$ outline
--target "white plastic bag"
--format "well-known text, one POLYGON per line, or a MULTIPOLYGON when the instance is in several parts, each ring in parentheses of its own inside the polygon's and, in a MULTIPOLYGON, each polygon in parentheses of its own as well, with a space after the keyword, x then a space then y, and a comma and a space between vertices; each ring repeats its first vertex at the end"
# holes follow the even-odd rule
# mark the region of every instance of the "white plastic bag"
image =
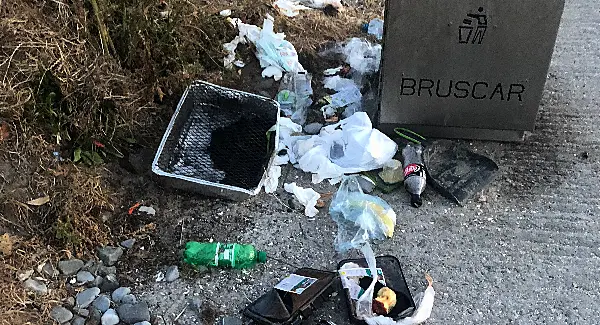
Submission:
POLYGON ((352 38, 343 46, 342 52, 345 57, 345 61, 354 69, 362 74, 377 72, 380 66, 382 46, 379 44, 373 44, 366 40, 363 40, 359 38, 352 38))
POLYGON ((393 158, 397 150, 397 144, 383 133, 373 127, 367 114, 363 112, 358 112, 336 124, 327 126, 322 129, 319 135, 315 135, 307 139, 294 141, 293 154, 298 160, 297 167, 306 172, 313 173, 313 183, 319 183, 325 179, 333 179, 335 184, 344 174, 356 173, 380 168, 386 163, 393 158))
POLYGON ((321 196, 315 191, 311 188, 304 188, 297 186, 295 182, 284 184, 284 190, 289 193, 292 193, 305 207, 305 215, 309 217, 313 217, 317 215, 318 211, 316 205, 321 196))

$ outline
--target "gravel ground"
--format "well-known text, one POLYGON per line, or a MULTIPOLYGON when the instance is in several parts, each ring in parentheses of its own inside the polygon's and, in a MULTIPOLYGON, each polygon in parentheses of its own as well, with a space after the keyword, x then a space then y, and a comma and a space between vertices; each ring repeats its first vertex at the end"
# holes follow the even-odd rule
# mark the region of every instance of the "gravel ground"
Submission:
MULTIPOLYGON (((600 309, 594 306, 600 299, 600 274, 594 271, 600 269, 600 225, 596 217, 600 211, 598 172, 600 107, 596 95, 600 90, 600 29, 600 3, 590 0, 567 2, 535 132, 523 143, 464 142, 467 146, 493 157, 501 168, 501 176, 465 207, 458 207, 429 189, 424 197, 425 205, 417 210, 409 207, 407 194, 403 191, 381 196, 393 206, 398 216, 395 237, 374 247, 377 254, 393 254, 400 259, 410 288, 415 293, 424 290, 424 271, 433 276, 437 293, 433 312, 428 324, 600 324, 600 309)), ((295 266, 334 270, 338 261, 345 257, 337 255, 332 246, 337 227, 324 210, 312 221, 297 211, 290 211, 277 199, 288 197, 282 193, 272 196, 264 193, 241 204, 222 202, 212 203, 199 199, 183 203, 161 201, 163 210, 177 216, 177 225, 184 222, 182 240, 212 239, 253 243, 270 254, 295 266), (192 232, 187 228, 204 219, 214 220, 213 232, 192 232), (219 232, 220 227, 231 229, 229 222, 234 219, 251 220, 244 227, 223 233, 219 232)), ((294 268, 272 258, 265 264, 245 272, 215 270, 204 275, 183 271, 181 278, 171 283, 144 281, 132 272, 132 279, 138 284, 134 291, 140 299, 147 301, 153 314, 159 316, 157 324, 198 324, 201 317, 188 303, 195 296, 212 305, 220 315, 236 316, 251 301, 258 298, 294 268)), ((338 324, 348 323, 341 293, 322 307, 312 319, 329 319, 338 324)), ((292 170, 286 180, 309 185, 310 177, 292 170)), ((333 187, 324 184, 314 187, 319 192, 333 191, 333 187)), ((210 315, 205 315, 204 322, 210 323, 210 315)))

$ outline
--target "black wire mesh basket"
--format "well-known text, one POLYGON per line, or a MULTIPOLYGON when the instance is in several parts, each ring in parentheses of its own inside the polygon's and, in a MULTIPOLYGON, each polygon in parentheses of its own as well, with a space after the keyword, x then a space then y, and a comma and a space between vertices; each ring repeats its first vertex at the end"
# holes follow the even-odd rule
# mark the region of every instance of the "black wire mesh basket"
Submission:
POLYGON ((197 192, 209 196, 215 196, 235 200, 242 200, 259 192, 277 150, 279 132, 278 128, 279 106, 276 102, 268 98, 219 86, 201 81, 195 81, 184 93, 164 135, 153 162, 152 170, 169 185, 176 188, 197 192))

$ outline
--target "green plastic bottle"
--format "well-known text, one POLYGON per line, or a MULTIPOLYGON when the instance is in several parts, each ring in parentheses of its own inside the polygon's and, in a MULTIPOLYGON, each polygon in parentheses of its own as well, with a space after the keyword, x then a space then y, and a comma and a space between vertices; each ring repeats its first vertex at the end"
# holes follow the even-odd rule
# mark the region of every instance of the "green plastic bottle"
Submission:
POLYGON ((217 242, 213 243, 203 243, 191 241, 186 244, 184 255, 184 262, 193 266, 222 267, 238 269, 251 268, 255 266, 257 262, 264 263, 268 257, 265 251, 257 251, 252 245, 230 244, 221 243, 217 242))

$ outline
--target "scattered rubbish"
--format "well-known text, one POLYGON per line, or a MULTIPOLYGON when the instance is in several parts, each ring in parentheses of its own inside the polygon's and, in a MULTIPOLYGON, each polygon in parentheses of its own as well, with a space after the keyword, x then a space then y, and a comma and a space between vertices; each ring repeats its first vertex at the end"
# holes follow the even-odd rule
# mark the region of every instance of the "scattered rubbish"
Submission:
POLYGON ((392 159, 387 163, 383 166, 383 170, 378 174, 383 181, 388 184, 395 184, 400 182, 404 179, 402 163, 398 160, 392 159))
POLYGON ((278 0, 273 3, 273 7, 277 9, 280 13, 288 17, 294 17, 298 15, 299 15, 300 11, 303 10, 307 10, 312 8, 310 8, 300 4, 299 1, 287 0, 278 0))
POLYGON ((383 36, 384 22, 382 19, 378 18, 373 18, 369 23, 365 23, 363 26, 363 30, 369 34, 375 36, 378 40, 382 40, 383 36))
POLYGON ((312 76, 304 71, 298 72, 286 73, 281 82, 279 90, 276 99, 280 106, 281 110, 285 115, 290 117, 292 121, 300 125, 304 125, 307 117, 307 110, 313 104, 311 97, 313 94, 313 90, 311 84, 312 76))
POLYGON ((330 89, 335 90, 337 93, 327 97, 326 99, 329 103, 321 108, 324 114, 324 118, 326 118, 336 114, 338 109, 345 107, 344 113, 344 117, 348 117, 361 110, 361 103, 362 95, 359 86, 356 85, 353 80, 339 77, 341 76, 335 76, 331 77, 324 78, 324 87, 330 89))
POLYGON ((335 289, 332 285, 336 276, 334 272, 321 271, 308 268, 301 268, 283 280, 271 290, 247 306, 244 311, 244 315, 250 318, 256 323, 262 325, 272 325, 279 324, 286 325, 299 324, 304 319, 310 315, 324 303, 331 295, 335 289))
POLYGON ((336 238, 335 243, 337 250, 341 252, 345 252, 352 248, 356 248, 374 239, 384 240, 384 239, 393 237, 396 220, 396 214, 386 201, 380 198, 363 193, 358 180, 359 176, 354 175, 345 177, 341 184, 330 205, 329 212, 332 218, 338 225, 338 234, 336 238))
POLYGON ((376 265, 374 270, 378 275, 376 279, 372 277, 373 269, 366 259, 351 259, 342 261, 337 265, 347 301, 349 317, 354 323, 366 320, 369 324, 378 324, 369 322, 379 315, 383 319, 394 321, 411 315, 415 310, 415 304, 403 274, 399 260, 393 256, 385 256, 373 257, 372 263, 376 265), (373 283, 373 290, 368 290, 373 283), (365 296, 370 291, 371 296, 365 296), (365 304, 359 306, 359 301, 365 304))
POLYGON ((231 42, 223 44, 223 49, 227 52, 227 56, 225 56, 223 60, 224 62, 224 67, 228 69, 233 69, 233 65, 240 68, 244 68, 245 64, 242 60, 236 59, 236 54, 235 52, 239 44, 245 44, 244 38, 237 36, 231 42))
POLYGON ((345 61, 355 70, 362 74, 373 73, 379 71, 381 60, 382 46, 379 44, 373 44, 366 40, 363 40, 359 38, 352 38, 342 47, 341 52, 345 57, 345 61))
POLYGON ((430 184, 440 192, 444 196, 460 205, 462 205, 476 193, 477 193, 494 180, 499 169, 497 164, 489 158, 474 152, 460 145, 456 142, 447 140, 439 140, 431 143, 424 147, 424 151, 423 156, 430 184))
MULTIPOLYGON (((370 120, 367 114, 363 112, 358 112, 350 117, 335 124, 324 127, 319 134, 303 139, 297 139, 293 145, 293 158, 298 160, 296 167, 306 172, 313 173, 312 182, 319 183, 325 179, 331 179, 332 184, 338 182, 344 174, 354 173, 381 168, 386 163, 396 154, 397 144, 378 130, 373 128, 370 120)), ((291 156, 290 161, 294 163, 291 156)))
POLYGON ((36 206, 40 206, 45 204, 49 202, 50 201, 50 197, 48 196, 44 196, 36 199, 31 200, 26 203, 29 205, 36 206))
POLYGON ((9 256, 12 254, 14 241, 11 236, 7 233, 6 233, 1 236, 0 237, 0 252, 5 256, 9 256))
POLYGON ((421 193, 425 190, 426 184, 426 173, 422 155, 423 150, 421 144, 413 144, 409 143, 402 151, 404 175, 404 184, 407 191, 411 196, 411 205, 417 208, 422 206, 422 202, 421 193))
POLYGON ((435 295, 435 291, 432 286, 433 280, 429 274, 425 275, 428 285, 428 286, 424 292, 419 294, 415 297, 416 303, 416 309, 411 316, 397 320, 383 316, 379 316, 365 319, 365 322, 369 325, 417 325, 423 323, 430 317, 433 307, 435 295))
POLYGON ((257 251, 253 245, 229 244, 216 242, 210 243, 203 243, 191 241, 186 244, 184 255, 184 262, 196 267, 221 267, 239 269, 250 268, 254 267, 257 263, 264 263, 267 259, 267 254, 263 251, 257 251))
POLYGON ((292 193, 299 200, 301 204, 305 206, 305 210, 304 211, 306 216, 311 217, 316 216, 319 212, 315 206, 317 205, 318 201, 322 196, 311 188, 304 188, 297 186, 295 182, 291 183, 284 184, 284 190, 289 193, 292 193))
POLYGON ((238 43, 246 44, 248 41, 255 45, 257 51, 255 56, 259 59, 260 65, 263 69, 262 77, 274 77, 275 80, 279 80, 284 72, 293 72, 304 71, 304 69, 298 61, 298 55, 294 47, 290 42, 286 41, 284 33, 276 33, 273 31, 274 23, 274 18, 268 15, 264 20, 262 29, 257 26, 245 24, 238 18, 230 19, 231 23, 238 28, 239 34, 230 44, 227 48, 228 53, 227 62, 231 62, 231 50, 233 47, 233 54, 235 58, 235 49, 238 43))
POLYGON ((155 282, 162 282, 165 278, 165 274, 161 271, 160 271, 156 274, 155 278, 155 282))
POLYGON ((224 9, 226 10, 223 10, 219 12, 220 16, 224 17, 228 17, 231 16, 232 12, 232 10, 228 9, 224 9))
POLYGON ((240 201, 260 192, 273 159, 277 152, 279 126, 270 132, 279 120, 279 108, 277 102, 264 97, 196 80, 185 92, 166 130, 152 165, 152 170, 166 184, 179 189, 198 192, 204 195, 240 201))
POLYGON ((394 132, 415 146, 423 146, 422 158, 425 171, 427 175, 427 181, 444 196, 460 205, 462 205, 471 197, 493 181, 499 169, 496 163, 489 158, 474 152, 458 144, 457 142, 448 140, 439 140, 431 142, 420 135, 410 130, 403 128, 395 128, 394 132))
POLYGON ((140 212, 145 212, 145 213, 150 215, 154 215, 156 214, 156 210, 152 207, 150 206, 140 206, 138 210, 140 212))
POLYGON ((277 188, 279 183, 279 179, 281 175, 281 167, 275 164, 273 165, 272 165, 267 173, 267 176, 264 183, 265 192, 268 193, 273 193, 275 192, 277 188))
POLYGON ((140 202, 136 202, 135 204, 128 209, 128 215, 132 215, 141 205, 141 203, 140 202))

